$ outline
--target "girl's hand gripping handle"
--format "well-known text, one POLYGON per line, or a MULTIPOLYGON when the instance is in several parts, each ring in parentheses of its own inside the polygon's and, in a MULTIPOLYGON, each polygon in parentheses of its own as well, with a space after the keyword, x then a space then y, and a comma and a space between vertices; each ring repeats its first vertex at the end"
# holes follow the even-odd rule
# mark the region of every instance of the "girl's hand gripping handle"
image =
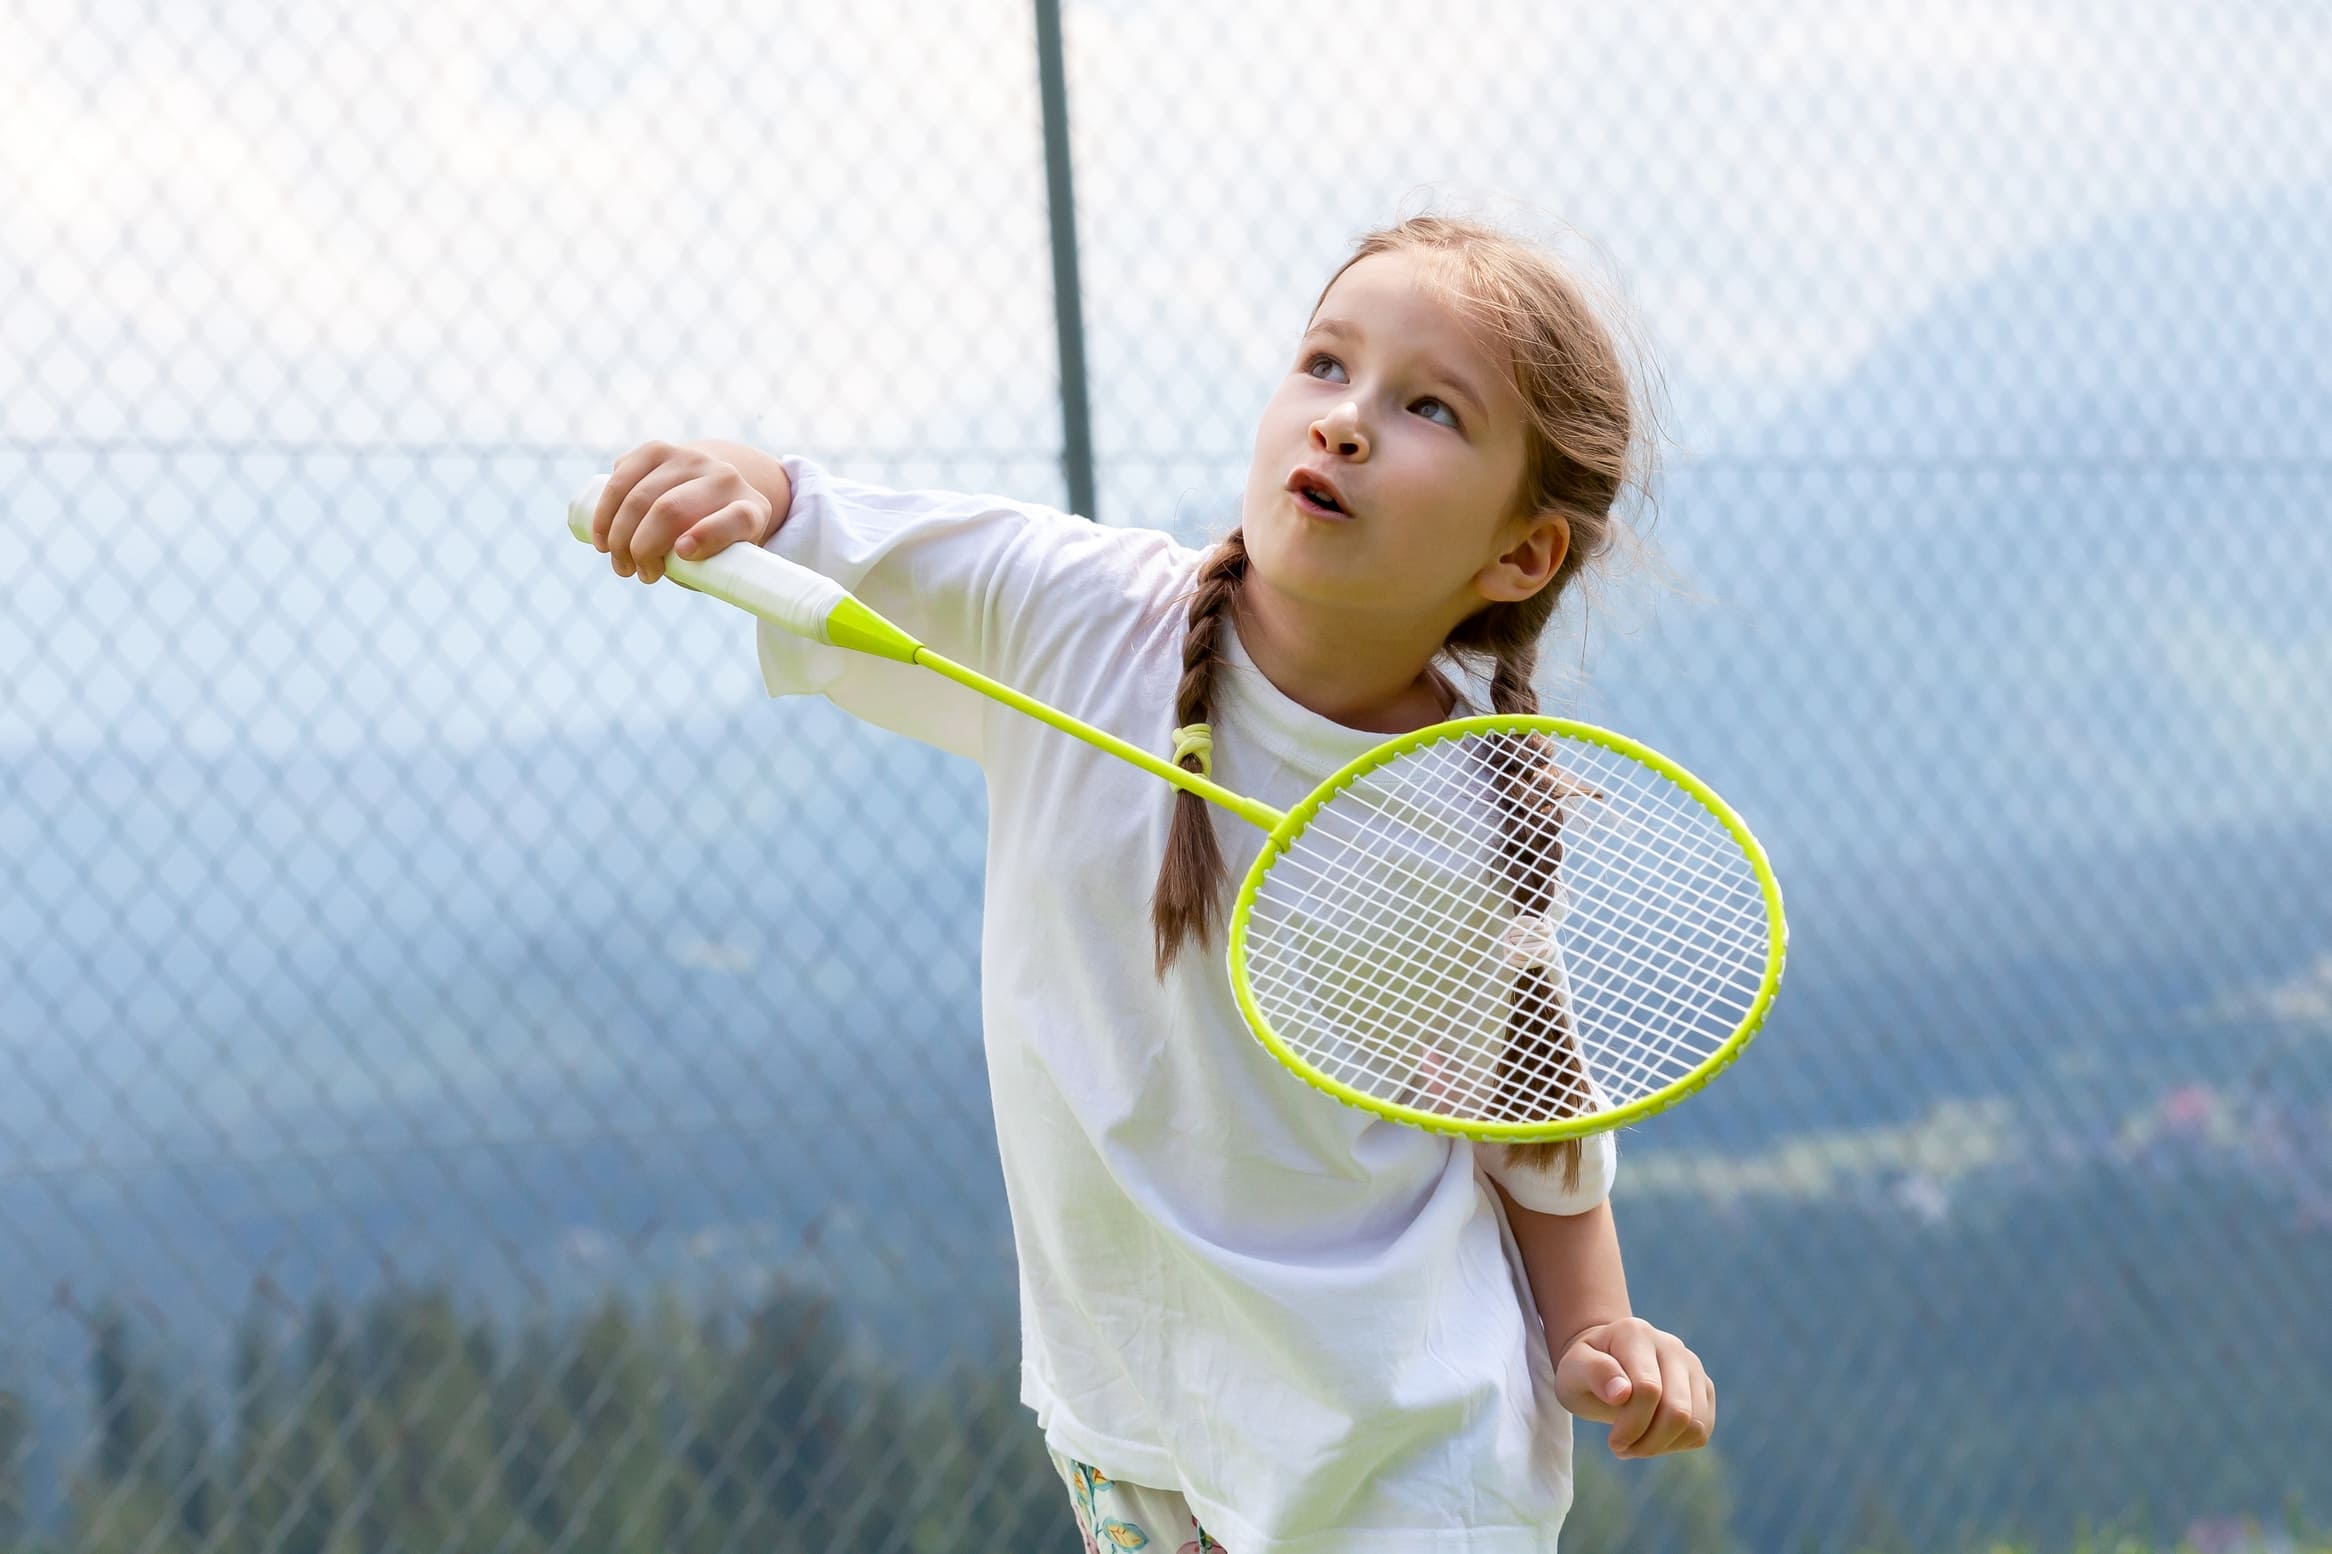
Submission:
MULTIPOLYGON (((664 574, 683 585, 733 604, 798 636, 912 663, 919 643, 856 600, 841 584, 752 544, 732 544, 694 562, 671 553, 664 560, 664 574)), ((606 481, 600 478, 574 497, 567 508, 567 525, 576 539, 587 545, 595 544, 591 527, 606 481)))

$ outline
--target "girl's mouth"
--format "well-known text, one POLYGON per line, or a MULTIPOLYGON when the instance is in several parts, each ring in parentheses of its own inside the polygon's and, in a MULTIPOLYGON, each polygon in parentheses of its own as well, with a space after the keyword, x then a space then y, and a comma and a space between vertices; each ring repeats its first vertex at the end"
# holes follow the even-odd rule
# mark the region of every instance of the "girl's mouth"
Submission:
POLYGON ((1307 489, 1298 489, 1292 493, 1295 504, 1309 516, 1328 521, 1348 522, 1352 516, 1323 497, 1307 489))

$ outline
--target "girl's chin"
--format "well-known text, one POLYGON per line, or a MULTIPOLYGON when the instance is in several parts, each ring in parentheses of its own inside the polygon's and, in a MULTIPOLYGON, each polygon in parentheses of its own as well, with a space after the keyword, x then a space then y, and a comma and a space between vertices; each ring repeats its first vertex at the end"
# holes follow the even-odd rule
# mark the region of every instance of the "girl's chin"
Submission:
POLYGON ((1360 548, 1361 528, 1355 521, 1348 519, 1327 519, 1282 506, 1266 513, 1259 523, 1250 523, 1246 530, 1251 550, 1260 537, 1267 544, 1275 543, 1288 549, 1324 556, 1353 554, 1360 548))
POLYGON ((1398 593, 1397 585, 1371 571, 1359 554, 1324 545, 1303 534, 1248 533, 1249 576, 1283 597, 1314 605, 1344 607, 1382 602, 1389 594, 1398 593))

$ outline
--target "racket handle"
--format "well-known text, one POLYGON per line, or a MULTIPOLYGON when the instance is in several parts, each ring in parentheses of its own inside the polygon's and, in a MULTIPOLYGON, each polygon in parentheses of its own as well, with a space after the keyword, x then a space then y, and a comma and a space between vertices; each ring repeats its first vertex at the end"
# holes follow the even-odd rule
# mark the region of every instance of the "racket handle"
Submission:
MULTIPOLYGON (((721 599, 800 637, 911 663, 921 644, 858 600, 839 583, 750 543, 734 543, 698 562, 672 554, 664 559, 664 575, 686 587, 721 599)), ((568 503, 567 524, 577 541, 593 544, 592 523, 605 483, 597 479, 568 503)))

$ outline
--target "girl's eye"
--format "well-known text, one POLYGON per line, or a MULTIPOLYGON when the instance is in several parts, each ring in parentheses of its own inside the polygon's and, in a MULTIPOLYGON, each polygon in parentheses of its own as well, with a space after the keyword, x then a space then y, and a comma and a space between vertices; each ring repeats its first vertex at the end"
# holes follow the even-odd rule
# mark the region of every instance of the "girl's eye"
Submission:
MULTIPOLYGON (((1457 414, 1453 408, 1437 398, 1429 396, 1418 400, 1416 404, 1431 404, 1447 414, 1449 420, 1445 423, 1453 429, 1462 430, 1457 414)), ((1324 363, 1331 365, 1340 366, 1334 357, 1323 354, 1316 354, 1307 359, 1304 370, 1308 376, 1316 376, 1314 369, 1324 363)))

